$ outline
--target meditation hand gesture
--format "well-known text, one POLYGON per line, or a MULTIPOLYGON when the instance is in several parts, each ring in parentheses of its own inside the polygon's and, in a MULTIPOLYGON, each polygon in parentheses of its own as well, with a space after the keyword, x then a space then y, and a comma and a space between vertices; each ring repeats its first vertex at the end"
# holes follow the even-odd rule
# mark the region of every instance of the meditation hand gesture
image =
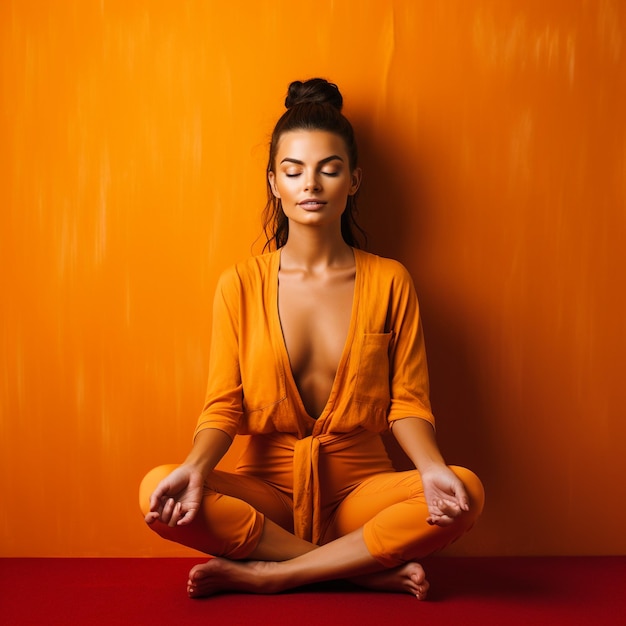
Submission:
POLYGON ((158 520, 172 527, 189 524, 194 518, 202 500, 204 479, 202 473, 190 466, 182 465, 176 469, 160 482, 150 498, 150 510, 144 519, 149 525, 158 520))
POLYGON ((445 465, 439 464, 421 474, 429 515, 427 522, 431 525, 446 526, 453 523, 454 519, 464 512, 469 511, 469 500, 463 484, 455 474, 445 465))

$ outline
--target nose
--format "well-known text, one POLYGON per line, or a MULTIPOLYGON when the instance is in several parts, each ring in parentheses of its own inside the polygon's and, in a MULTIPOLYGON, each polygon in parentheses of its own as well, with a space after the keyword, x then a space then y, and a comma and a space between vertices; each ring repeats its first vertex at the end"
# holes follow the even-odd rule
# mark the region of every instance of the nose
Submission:
POLYGON ((317 173, 313 171, 305 174, 304 183, 304 191, 317 191, 321 189, 321 184, 317 173))

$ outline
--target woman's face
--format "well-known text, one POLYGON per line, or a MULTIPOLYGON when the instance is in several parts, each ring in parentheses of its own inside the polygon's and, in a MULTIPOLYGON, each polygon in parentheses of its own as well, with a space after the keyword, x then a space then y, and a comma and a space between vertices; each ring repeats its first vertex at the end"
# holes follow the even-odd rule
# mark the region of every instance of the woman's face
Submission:
POLYGON ((340 223, 340 218, 346 207, 348 196, 357 192, 361 178, 360 168, 351 171, 344 140, 337 134, 325 131, 298 130, 284 133, 280 139, 273 171, 267 174, 273 194, 281 200, 283 211, 291 223, 320 226, 336 222, 340 223))

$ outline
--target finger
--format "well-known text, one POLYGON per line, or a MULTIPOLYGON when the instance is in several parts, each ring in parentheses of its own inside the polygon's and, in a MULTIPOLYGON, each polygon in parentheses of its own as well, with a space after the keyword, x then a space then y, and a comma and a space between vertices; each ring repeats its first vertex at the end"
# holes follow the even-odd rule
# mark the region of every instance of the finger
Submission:
POLYGON ((179 526, 186 525, 193 521, 195 517, 197 509, 188 509, 190 510, 185 511, 181 518, 177 522, 179 526))
POLYGON ((432 499, 428 505, 429 512, 433 515, 438 516, 442 515, 446 513, 448 507, 446 501, 441 498, 435 498, 437 499, 432 499))
POLYGON ((470 510, 469 501, 469 500, 468 496, 464 493, 459 496, 459 505, 462 511, 466 512, 470 510))
POLYGON ((446 498, 441 498, 433 502, 433 509, 439 513, 443 515, 447 515, 451 517, 455 517, 459 515, 463 509, 459 501, 453 500, 446 498))
POLYGON ((161 494, 156 491, 151 494, 149 503, 150 507, 150 511, 155 511, 160 507, 161 499, 161 494))
POLYGON ((169 498, 164 502, 160 516, 161 521, 167 524, 169 524, 172 515, 176 504, 175 500, 173 498, 169 498))
POLYGON ((452 485, 452 491, 458 505, 461 510, 465 511, 469 511, 469 498, 464 486, 462 482, 458 481, 458 482, 452 485))
POLYGON ((173 509, 172 515, 169 521, 168 525, 171 527, 175 527, 181 516, 182 506, 181 502, 176 502, 173 509))
POLYGON ((153 511, 146 513, 145 520, 147 524, 153 524, 159 517, 159 516, 158 512, 151 512, 153 511))
POLYGON ((158 484, 155 490, 150 497, 150 511, 156 511, 160 507, 163 499, 166 495, 169 488, 167 484, 162 482, 158 484))
POLYGON ((458 505, 441 500, 433 501, 429 507, 429 515, 426 522, 432 525, 437 525, 442 526, 449 525, 461 512, 458 505))
POLYGON ((443 501, 439 506, 439 508, 444 515, 451 517, 455 517, 459 515, 461 511, 460 505, 454 502, 448 501, 443 501))
POLYGON ((181 510, 181 515, 176 525, 182 526, 187 525, 192 522, 195 518, 198 510, 197 506, 190 508, 186 509, 186 507, 183 503, 181 510))

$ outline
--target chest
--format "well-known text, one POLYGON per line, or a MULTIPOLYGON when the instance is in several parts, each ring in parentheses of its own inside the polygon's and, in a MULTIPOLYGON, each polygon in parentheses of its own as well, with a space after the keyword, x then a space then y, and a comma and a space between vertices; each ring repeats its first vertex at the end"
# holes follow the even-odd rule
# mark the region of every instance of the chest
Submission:
POLYGON ((323 376, 333 377, 337 369, 346 341, 351 321, 354 292, 354 270, 325 280, 310 279, 284 274, 279 275, 279 289, 278 306, 283 336, 293 374, 297 380, 314 371, 323 376))

